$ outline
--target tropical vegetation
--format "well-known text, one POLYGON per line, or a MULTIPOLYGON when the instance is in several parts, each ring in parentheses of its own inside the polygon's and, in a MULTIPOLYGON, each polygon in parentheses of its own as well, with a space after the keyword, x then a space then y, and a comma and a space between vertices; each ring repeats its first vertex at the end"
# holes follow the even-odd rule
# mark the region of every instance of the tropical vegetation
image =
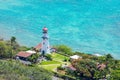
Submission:
POLYGON ((26 46, 22 46, 18 44, 15 37, 11 37, 11 39, 7 41, 4 41, 2 38, 0 41, 0 80, 51 80, 54 73, 55 76, 60 77, 64 79, 77 80, 97 80, 101 79, 116 80, 120 79, 120 60, 117 60, 113 58, 111 54, 107 54, 99 57, 91 54, 88 54, 79 52, 75 52, 69 47, 65 45, 59 45, 53 47, 58 51, 56 53, 48 54, 43 56, 48 60, 36 63, 40 55, 38 54, 33 55, 27 59, 32 62, 32 65, 28 66, 25 65, 16 60, 15 61, 16 54, 20 51, 25 51, 33 48, 27 48, 26 46), (72 56, 73 55, 77 55, 82 57, 82 58, 75 60, 70 60, 70 56, 72 56), (64 66, 68 66, 70 65, 76 69, 72 71, 73 70, 63 67, 64 66))

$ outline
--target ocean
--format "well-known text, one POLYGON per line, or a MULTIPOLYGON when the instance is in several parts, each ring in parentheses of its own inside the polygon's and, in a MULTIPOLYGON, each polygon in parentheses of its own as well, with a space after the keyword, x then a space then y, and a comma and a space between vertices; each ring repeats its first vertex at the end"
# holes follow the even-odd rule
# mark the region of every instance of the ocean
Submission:
POLYGON ((50 46, 54 45, 63 44, 70 46, 74 51, 78 51, 86 53, 95 54, 93 53, 105 54, 109 53, 117 59, 120 59, 120 4, 120 0, 0 0, 0 37, 1 37, 5 39, 10 39, 11 36, 16 36, 17 40, 21 45, 25 45, 30 47, 35 46, 42 41, 42 29, 45 25, 48 29, 48 30, 50 41, 50 46))

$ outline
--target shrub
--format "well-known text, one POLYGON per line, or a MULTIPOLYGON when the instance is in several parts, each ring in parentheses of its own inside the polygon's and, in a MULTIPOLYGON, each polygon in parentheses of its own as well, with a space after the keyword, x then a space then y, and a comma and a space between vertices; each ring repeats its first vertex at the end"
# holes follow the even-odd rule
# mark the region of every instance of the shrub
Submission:
POLYGON ((64 68, 60 66, 56 68, 58 69, 56 70, 64 70, 64 68))
POLYGON ((6 80, 53 80, 51 79, 53 74, 52 73, 48 71, 43 69, 44 68, 39 68, 36 66, 33 67, 29 66, 25 66, 18 62, 14 61, 6 61, 2 60, 1 62, 0 60, 0 77, 3 76, 2 78, 6 80))
POLYGON ((65 45, 58 45, 60 46, 55 46, 57 50, 59 53, 63 53, 65 56, 68 55, 73 55, 72 49, 69 47, 65 45))
POLYGON ((52 56, 50 54, 46 54, 45 56, 48 60, 52 60, 52 56))

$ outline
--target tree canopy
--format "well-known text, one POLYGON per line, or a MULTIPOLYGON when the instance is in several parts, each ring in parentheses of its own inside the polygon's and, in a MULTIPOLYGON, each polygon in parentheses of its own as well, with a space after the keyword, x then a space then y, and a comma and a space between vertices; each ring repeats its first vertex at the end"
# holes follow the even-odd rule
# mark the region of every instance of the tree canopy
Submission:
POLYGON ((72 55, 73 53, 71 48, 65 45, 58 45, 54 47, 56 48, 58 52, 63 53, 63 55, 72 55))

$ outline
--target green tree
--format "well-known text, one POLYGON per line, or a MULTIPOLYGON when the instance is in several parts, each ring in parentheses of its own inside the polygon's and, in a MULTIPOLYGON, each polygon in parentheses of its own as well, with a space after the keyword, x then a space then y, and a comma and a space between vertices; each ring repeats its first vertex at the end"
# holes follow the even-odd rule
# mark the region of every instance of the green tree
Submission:
MULTIPOLYGON (((111 80, 116 80, 120 79, 120 60, 114 60, 114 64, 111 64, 112 67, 111 68, 110 72, 111 72, 110 76, 111 80)), ((112 61, 112 63, 113 63, 113 62, 112 61)))
POLYGON ((6 47, 4 43, 2 42, 4 41, 0 41, 0 56, 1 58, 5 57, 6 51, 6 47))
POLYGON ((55 46, 58 52, 63 53, 63 55, 73 55, 72 49, 69 47, 65 45, 58 45, 60 46, 55 46))
POLYGON ((4 41, 0 41, 0 58, 9 58, 9 54, 11 50, 11 47, 6 45, 4 41))
POLYGON ((11 43, 16 42, 16 39, 13 35, 11 38, 11 43))
POLYGON ((110 60, 114 59, 111 54, 107 54, 106 57, 106 61, 109 60, 110 60))
POLYGON ((91 78, 94 78, 94 75, 96 70, 96 66, 95 62, 94 62, 90 60, 80 60, 79 63, 78 61, 76 65, 76 63, 74 64, 73 64, 76 68, 79 73, 80 73, 81 77, 83 76, 91 78))
POLYGON ((12 49, 11 48, 10 58, 13 58, 16 54, 18 51, 20 47, 16 40, 16 39, 13 35, 10 40, 11 47, 12 49))
POLYGON ((117 70, 112 70, 110 77, 111 77, 111 80, 116 80, 120 79, 120 69, 115 69, 117 70))
POLYGON ((34 63, 36 63, 37 60, 39 56, 39 54, 37 53, 32 55, 27 59, 30 61, 34 63))
POLYGON ((11 48, 10 58, 13 58, 13 53, 14 55, 13 50, 17 48, 15 48, 16 39, 13 35, 10 40, 12 49, 11 48))
POLYGON ((25 46, 20 46, 18 49, 18 51, 26 51, 31 49, 25 46))

